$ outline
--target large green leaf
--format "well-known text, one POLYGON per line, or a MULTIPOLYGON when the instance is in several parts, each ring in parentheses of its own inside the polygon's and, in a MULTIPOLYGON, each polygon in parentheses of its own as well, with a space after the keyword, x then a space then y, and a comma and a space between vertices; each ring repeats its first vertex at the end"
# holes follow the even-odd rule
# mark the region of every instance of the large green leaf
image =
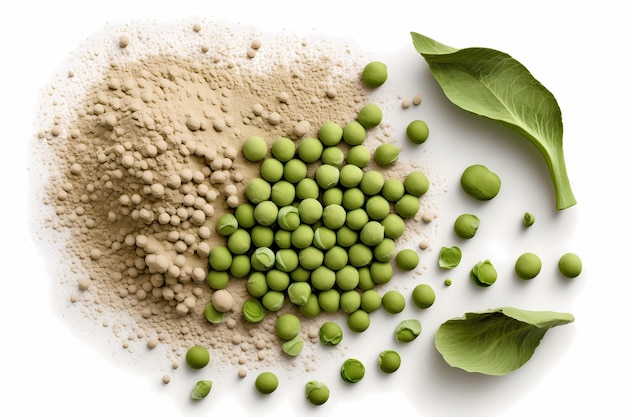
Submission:
POLYGON ((440 43, 426 36, 412 32, 413 46, 425 59, 434 77, 449 100, 462 109, 493 120, 515 131, 532 142, 541 153, 548 167, 556 196, 556 207, 560 210, 576 204, 566 170, 563 149, 563 128, 561 110, 554 96, 519 62, 506 53, 487 48, 474 48, 457 49, 440 43))
POLYGON ((574 322, 574 318, 571 314, 548 311, 530 311, 507 307, 477 312, 470 312, 461 317, 448 320, 439 327, 435 336, 435 346, 450 366, 460 368, 466 371, 494 375, 504 375, 518 369, 530 359, 546 333, 550 328, 574 322))

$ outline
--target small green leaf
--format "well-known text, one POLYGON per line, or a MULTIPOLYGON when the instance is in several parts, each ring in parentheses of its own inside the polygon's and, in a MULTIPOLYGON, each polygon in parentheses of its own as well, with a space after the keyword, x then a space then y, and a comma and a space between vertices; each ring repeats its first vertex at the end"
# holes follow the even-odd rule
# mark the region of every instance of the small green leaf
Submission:
POLYGON ((530 359, 546 333, 550 328, 574 322, 574 318, 571 314, 548 311, 530 311, 507 307, 467 313, 463 317, 450 319, 442 324, 438 329, 435 336, 435 344, 437 349, 449 365, 470 372, 475 372, 490 375, 504 375, 518 369, 530 359))
POLYGON ((412 32, 413 45, 426 61, 434 77, 449 100, 460 108, 477 115, 491 119, 515 131, 530 141, 541 153, 548 167, 556 196, 556 209, 561 210, 576 204, 566 170, 563 148, 563 130, 561 110, 554 96, 519 62, 507 54, 493 49, 476 47, 460 49, 450 47, 418 33, 412 32))

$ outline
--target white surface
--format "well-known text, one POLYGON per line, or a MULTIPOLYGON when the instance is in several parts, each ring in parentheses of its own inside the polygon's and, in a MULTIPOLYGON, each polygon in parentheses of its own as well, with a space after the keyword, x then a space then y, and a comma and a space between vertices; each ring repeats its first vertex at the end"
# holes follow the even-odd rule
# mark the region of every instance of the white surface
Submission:
MULTIPOLYGON (((407 2, 309 2, 297 7, 295 2, 195 2, 146 2, 144 6, 115 0, 104 3, 59 1, 53 2, 17 2, 12 11, 0 13, 4 55, 2 68, 2 171, 4 237, 2 243, 2 357, 4 364, 1 415, 31 415, 42 412, 67 415, 206 415, 219 412, 263 415, 324 414, 387 415, 390 407, 413 416, 504 416, 590 414, 620 415, 624 410, 620 380, 626 371, 622 355, 622 307, 626 285, 620 265, 623 255, 622 189, 624 140, 624 88, 620 54, 626 36, 616 2, 602 0, 591 3, 528 1, 515 6, 496 1, 407 2), (404 361, 400 371, 383 379, 371 359, 366 380, 346 390, 335 374, 339 362, 329 365, 330 372, 313 375, 331 385, 331 400, 321 409, 308 408, 294 380, 266 399, 252 395, 252 377, 239 381, 234 374, 220 378, 209 398, 193 407, 179 399, 188 392, 187 387, 159 383, 160 371, 129 364, 124 354, 114 357, 96 343, 90 343, 57 315, 40 253, 27 232, 27 148, 40 89, 80 42, 107 24, 143 19, 177 20, 198 17, 256 25, 265 31, 286 29, 354 39, 367 54, 388 61, 397 78, 384 87, 389 91, 420 92, 425 96, 419 114, 431 124, 432 136, 423 149, 429 163, 442 169, 450 191, 441 199, 437 247, 452 240, 449 228, 459 211, 475 210, 484 220, 480 235, 466 246, 463 272, 478 258, 489 257, 500 265, 501 280, 486 292, 469 286, 462 271, 455 272, 453 287, 443 288, 434 255, 423 259, 431 268, 421 279, 434 285, 440 295, 436 306, 425 312, 407 312, 433 324, 467 311, 503 305, 572 312, 577 320, 572 324, 550 330, 531 361, 519 371, 501 379, 467 374, 445 366, 432 346, 433 325, 413 345, 399 348, 404 361), (446 102, 410 42, 409 31, 417 31, 455 47, 485 46, 506 51, 523 63, 555 95, 563 111, 566 161, 578 205, 557 214, 544 164, 529 143, 515 139, 500 128, 467 115, 446 102), (502 175, 503 193, 489 205, 472 205, 458 190, 455 180, 465 166, 480 161, 502 175), (542 255, 545 270, 535 282, 519 283, 509 272, 516 255, 528 249, 542 255), (564 282, 553 269, 559 254, 570 250, 581 254, 585 273, 574 282, 564 282), (537 225, 524 232, 516 226, 526 209, 537 214, 537 225)), ((384 345, 375 332, 392 322, 379 313, 371 330, 348 342, 351 354, 366 360, 384 345)))

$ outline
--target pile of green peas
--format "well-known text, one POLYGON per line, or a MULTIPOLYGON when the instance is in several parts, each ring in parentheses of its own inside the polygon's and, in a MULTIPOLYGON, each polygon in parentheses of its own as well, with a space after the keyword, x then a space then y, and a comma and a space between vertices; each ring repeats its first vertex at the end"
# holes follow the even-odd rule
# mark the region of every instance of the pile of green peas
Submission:
POLYGON ((368 328, 371 309, 363 296, 376 287, 390 281, 394 273, 394 260, 400 270, 409 271, 417 267, 420 257, 411 249, 404 249, 396 260, 396 241, 405 231, 405 221, 414 218, 420 207, 420 198, 430 187, 429 179, 421 171, 412 172, 402 179, 385 177, 379 169, 367 169, 371 161, 383 166, 389 166, 396 162, 397 153, 387 145, 379 152, 371 152, 364 144, 368 130, 381 122, 381 111, 375 104, 366 104, 356 119, 342 126, 330 121, 320 127, 317 137, 306 137, 295 141, 286 137, 278 137, 270 144, 263 138, 254 135, 243 141, 243 154, 250 162, 259 163, 259 175, 246 184, 244 193, 247 200, 231 211, 219 217, 215 231, 226 239, 226 245, 213 247, 209 256, 208 285, 215 290, 226 288, 231 277, 245 279, 250 298, 243 305, 243 316, 249 323, 261 322, 268 311, 277 312, 289 301, 306 317, 314 317, 323 312, 345 312, 350 330, 361 332, 368 328))

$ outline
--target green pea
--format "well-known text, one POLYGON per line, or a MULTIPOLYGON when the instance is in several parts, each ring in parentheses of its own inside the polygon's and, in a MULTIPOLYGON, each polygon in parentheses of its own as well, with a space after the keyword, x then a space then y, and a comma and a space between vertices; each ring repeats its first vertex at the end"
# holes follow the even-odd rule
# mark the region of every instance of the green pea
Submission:
POLYGON ((224 271, 211 270, 207 272, 206 282, 209 287, 215 290, 222 289, 226 288, 229 282, 229 276, 228 272, 224 271))
POLYGON ((465 239, 470 239, 475 236, 480 224, 480 219, 475 215, 466 213, 459 215, 455 221, 454 226, 454 231, 456 235, 460 238, 465 239))
POLYGON ((238 206, 235 210, 234 214, 238 222, 240 227, 246 228, 250 228, 254 226, 255 222, 254 215, 254 207, 251 203, 244 202, 238 206))
POLYGON ((353 210, 362 207, 365 203, 365 194, 358 188, 351 188, 344 191, 342 204, 346 210, 353 210))
POLYGON ((296 269, 299 264, 299 258, 297 252, 292 249, 289 248, 285 249, 278 249, 275 253, 275 265, 277 269, 284 272, 289 273, 296 269))
POLYGON ((311 287, 308 282, 292 282, 287 289, 288 296, 290 300, 293 304, 298 306, 306 304, 312 292, 311 287))
POLYGON ((279 382, 278 377, 274 373, 267 371, 261 373, 256 377, 255 382, 255 387, 258 392, 262 394, 269 394, 273 392, 278 388, 279 382))
POLYGON ((273 267, 275 262, 275 254, 270 248, 266 247, 259 247, 252 253, 251 258, 251 264, 254 269, 258 271, 267 271, 273 267))
POLYGON ((353 358, 349 358, 344 361, 340 369, 340 375, 343 381, 350 383, 356 383, 362 380, 364 376, 365 372, 365 368, 364 364, 360 361, 353 358))
POLYGON ((251 270, 251 262, 249 256, 245 254, 240 254, 242 255, 237 255, 233 256, 233 260, 229 271, 232 276, 238 278, 242 278, 248 275, 251 270))
POLYGON ((340 297, 340 309, 345 313, 349 314, 359 309, 361 302, 361 297, 359 292, 355 290, 350 290, 341 292, 340 297))
POLYGON ((361 79, 364 85, 371 88, 375 88, 380 86, 384 84, 388 77, 388 70, 387 65, 379 61, 372 61, 365 65, 362 71, 361 75, 361 79))
POLYGON ((195 400, 200 400, 206 397, 210 392, 212 388, 212 381, 208 380, 199 380, 194 386, 191 392, 191 398, 195 400))
POLYGON ((310 279, 311 281, 311 285, 317 290, 323 291, 331 289, 335 285, 336 281, 336 272, 325 266, 320 266, 312 270, 310 279))
POLYGON ((303 179, 296 184, 295 191, 296 197, 300 200, 304 199, 309 198, 317 199, 320 195, 318 183, 313 179, 308 177, 303 179))
POLYGON ((290 274, 292 280, 298 282, 305 282, 309 280, 310 279, 311 271, 302 267, 300 264, 296 269, 293 270, 290 274))
POLYGON ((225 314, 225 312, 217 310, 213 304, 214 303, 208 302, 203 311, 203 315, 208 322, 216 324, 222 322, 225 314))
POLYGON ((317 169, 315 173, 315 179, 319 186, 323 189, 328 189, 334 187, 339 183, 340 177, 340 172, 338 168, 332 165, 328 164, 321 164, 317 169))
POLYGON ((291 183, 297 183, 306 177, 307 173, 307 166, 305 162, 299 159, 290 159, 284 164, 283 178, 287 181, 291 183))
POLYGON ((305 397, 310 403, 314 405, 319 406, 327 402, 329 398, 330 394, 328 387, 324 383, 317 381, 308 381, 305 386, 305 397))
POLYGON ((450 279, 445 279, 444 281, 444 285, 449 286, 453 285, 452 284, 452 280, 450 279))
POLYGON ((346 164, 341 168, 340 172, 339 183, 343 186, 347 188, 352 188, 358 186, 363 176, 363 172, 361 168, 355 165, 351 164, 346 164))
POLYGON ((283 352, 287 355, 293 357, 298 356, 302 351, 304 347, 304 340, 301 336, 297 336, 292 339, 283 342, 282 347, 283 352))
POLYGON ((258 177, 249 181, 245 188, 244 193, 247 199, 252 203, 257 204, 263 201, 270 199, 272 187, 270 183, 262 178, 258 177))
POLYGON ((434 304, 436 296, 434 291, 430 285, 426 284, 419 284, 412 290, 412 299, 414 303, 418 308, 423 309, 428 308, 434 304))
POLYGON ((527 252, 520 255, 517 259, 514 268, 516 275, 520 278, 526 280, 532 279, 536 277, 539 273, 541 271, 542 265, 541 259, 534 253, 527 252))
POLYGON ((365 291, 373 289, 376 283, 372 279, 370 270, 368 266, 363 266, 357 268, 359 272, 359 283, 358 287, 362 290, 365 291))
POLYGON ((332 188, 325 190, 322 195, 322 201, 324 206, 328 206, 332 204, 341 205, 343 200, 343 192, 341 188, 337 187, 332 187, 332 188))
POLYGON ((350 148, 347 153, 346 158, 347 162, 356 166, 362 168, 366 167, 369 163, 371 159, 371 154, 369 150, 366 146, 362 145, 355 145, 350 148))
POLYGON ((292 243, 292 232, 282 229, 277 229, 274 234, 274 242, 278 248, 284 249, 291 247, 292 243))
POLYGON ((379 125, 382 121, 383 116, 382 111, 378 105, 372 104, 367 104, 359 110, 357 118, 360 124, 367 129, 373 128, 379 125))
POLYGON ((318 301, 321 309, 325 312, 330 313, 334 313, 338 311, 340 307, 340 293, 336 289, 332 288, 327 290, 321 291, 318 295, 318 301))
POLYGON ((348 253, 349 263, 357 268, 365 266, 369 264, 373 258, 373 254, 371 248, 362 243, 357 243, 348 249, 348 253))
POLYGON ((413 171, 406 176, 403 182, 404 188, 406 192, 413 195, 417 197, 424 195, 428 190, 430 186, 430 182, 427 176, 423 172, 419 171, 413 171))
POLYGON ((285 230, 294 231, 300 224, 300 219, 299 210, 293 206, 282 206, 278 211, 277 218, 277 222, 280 228, 285 230))
POLYGON ((312 138, 308 138, 302 139, 300 143, 297 148, 297 153, 299 158, 306 163, 311 163, 315 162, 320 159, 324 148, 324 144, 317 138, 312 138))
POLYGON ((267 282, 266 277, 264 273, 257 271, 253 271, 248 277, 246 283, 246 287, 249 294, 255 297, 262 297, 269 289, 267 282))
POLYGON ((371 323, 370 318, 370 314, 362 309, 359 309, 347 315, 347 325, 350 330, 356 333, 361 333, 368 329, 371 323))
MULTIPOLYGON (((344 266, 337 270, 335 280, 336 280, 336 284, 341 290, 346 291, 355 289, 358 285, 359 281, 359 275, 358 271, 354 266, 345 264, 344 262, 344 266)), ((346 263, 347 261, 347 253, 346 255, 346 263)))
POLYGON ((375 149, 374 156, 374 160, 382 167, 386 167, 390 166, 397 161, 400 151, 398 147, 390 143, 385 143, 380 145, 375 149))
POLYGON ((523 226, 527 228, 532 226, 533 225, 535 221, 535 217, 532 213, 528 212, 527 211, 524 215, 523 220, 523 226))
POLYGON ((337 204, 331 204, 324 207, 322 215, 322 220, 325 226, 329 228, 334 230, 339 228, 345 224, 346 220, 346 214, 345 210, 341 205, 337 204))
POLYGON ((369 217, 364 209, 359 208, 347 212, 345 218, 345 225, 351 229, 356 231, 360 231, 369 221, 369 217))
POLYGON ((381 243, 384 239, 384 226, 380 223, 376 221, 368 221, 362 228, 360 232, 360 241, 366 245, 371 246, 375 246, 381 243))
POLYGON ((273 183, 281 179, 283 175, 284 168, 283 163, 279 160, 275 158, 266 158, 262 163, 260 169, 260 173, 263 179, 271 183, 273 183))
POLYGON ((422 120, 413 120, 407 125, 406 130, 406 134, 409 140, 414 144, 422 144, 428 139, 429 135, 429 128, 427 124, 422 120))
POLYGON ((362 292, 361 297, 361 309, 369 313, 373 312, 377 310, 381 307, 382 303, 382 297, 375 289, 369 289, 362 292))
POLYGON ((354 146, 361 145, 364 143, 366 136, 366 129, 362 124, 357 121, 353 121, 346 124, 343 129, 343 140, 349 145, 354 146))
POLYGON ((270 197, 272 202, 273 202, 279 207, 283 207, 292 204, 295 198, 296 194, 296 190, 295 186, 291 183, 285 180, 280 180, 272 185, 270 197))
POLYGON ((242 308, 242 314, 246 322, 251 323, 258 323, 262 321, 265 316, 265 309, 263 305, 259 300, 255 299, 248 299, 243 303, 242 308))
POLYGON ((439 267, 443 269, 452 269, 459 265, 462 258, 462 250, 457 246, 445 247, 444 245, 440 250, 438 260, 439 267))
POLYGON ((396 255, 396 264, 398 268, 404 271, 410 271, 416 268, 419 263, 419 256, 416 251, 407 248, 399 251, 396 255))
POLYGON ((279 291, 283 291, 287 289, 290 283, 290 276, 286 272, 276 269, 272 269, 266 272, 266 277, 267 283, 270 290, 279 291))
POLYGON ((361 180, 360 187, 361 189, 366 195, 371 196, 375 195, 381 192, 385 182, 383 175, 378 171, 375 170, 365 171, 361 180))
POLYGON ((388 262, 392 260, 394 256, 396 247, 394 239, 389 238, 384 238, 374 249, 373 254, 375 259, 381 262, 388 262))
POLYGON ((311 246, 314 240, 314 233, 313 229, 310 225, 306 224, 300 224, 291 234, 291 245, 298 249, 303 249, 307 247, 311 246))
POLYGON ((318 249, 323 250, 327 250, 332 248, 336 243, 336 233, 332 230, 326 227, 322 226, 317 228, 314 232, 313 243, 318 249))
POLYGON ((310 270, 314 270, 322 265, 324 258, 324 253, 315 247, 310 246, 303 249, 299 252, 299 261, 301 266, 306 269, 310 270))
POLYGON ((268 247, 272 246, 275 237, 273 228, 269 226, 255 225, 250 231, 252 243, 255 247, 268 247))
POLYGON ((322 344, 328 346, 335 346, 341 343, 343 336, 343 331, 341 327, 336 323, 332 321, 327 321, 322 324, 319 329, 319 339, 322 344))
POLYGON ((414 217, 418 212, 420 207, 420 203, 419 198, 411 194, 406 194, 397 201, 395 205, 396 213, 405 219, 409 219, 414 217))
POLYGON ((399 215, 395 213, 391 213, 381 220, 381 224, 383 225, 386 237, 392 239, 396 239, 400 238, 406 229, 406 225, 404 219, 399 215))
POLYGON ((345 248, 353 245, 357 242, 358 236, 357 232, 344 225, 338 229, 336 234, 337 244, 345 248))
POLYGON ((404 343, 408 343, 416 339, 420 335, 422 330, 422 326, 420 321, 416 319, 407 319, 402 321, 396 326, 395 331, 395 337, 398 342, 404 343))
POLYGON ((232 261, 232 255, 228 248, 224 246, 217 246, 212 248, 209 254, 209 264, 211 268, 216 271, 227 271, 231 267, 232 261))
POLYGON ((365 205, 365 209, 367 213, 372 220, 381 220, 385 218, 390 212, 390 204, 383 196, 379 195, 375 195, 370 197, 367 201, 365 205))
POLYGON ((379 367, 382 372, 387 373, 392 373, 398 370, 401 364, 401 358, 399 354, 395 351, 391 350, 385 350, 379 354, 379 367))
POLYGON ((385 180, 383 187, 381 191, 382 197, 389 202, 395 202, 399 200, 405 193, 405 188, 403 182, 398 179, 394 178, 390 178, 385 180))
POLYGON ((345 158, 344 152, 340 147, 336 146, 331 146, 324 149, 322 153, 321 159, 323 164, 328 164, 339 168, 343 165, 345 158))
POLYGON ((290 138, 284 137, 279 137, 273 142, 271 149, 272 154, 275 158, 284 163, 292 159, 295 155, 296 150, 296 146, 294 142, 290 138))
POLYGON ((479 286, 486 287, 490 286, 494 284, 497 278, 497 271, 489 259, 484 261, 477 262, 470 272, 470 278, 475 284, 479 286))
POLYGON ((347 250, 340 246, 334 246, 325 252, 324 257, 324 265, 330 269, 336 271, 343 269, 347 265, 348 261, 348 255, 347 250))
POLYGON ((383 262, 375 261, 370 264, 370 271, 372 280, 377 284, 381 285, 386 283, 390 281, 393 276, 393 268, 390 262, 383 262))
POLYGON ((558 264, 558 268, 560 272, 564 277, 569 278, 575 278, 579 276, 582 272, 582 263, 581 258, 577 255, 573 253, 569 252, 562 255, 559 259, 558 264))
POLYGON ((284 340, 291 340, 299 334, 301 328, 301 324, 299 318, 295 314, 289 313, 284 313, 276 318, 275 328, 277 336, 284 340))
POLYGON ((284 305, 285 297, 284 293, 281 291, 276 291, 270 290, 265 294, 264 294, 261 300, 262 304, 266 309, 270 311, 275 312, 279 311, 284 305))
POLYGON ((251 246, 251 237, 248 231, 244 229, 238 229, 228 237, 227 244, 228 249, 230 250, 232 254, 242 254, 247 253, 251 246))
POLYGON ((307 224, 313 224, 322 218, 324 208, 318 199, 308 198, 301 201, 298 208, 300 213, 301 222, 307 224))
POLYGON ((501 181, 498 175, 491 171, 484 165, 477 164, 469 166, 465 169, 461 176, 461 187, 469 196, 477 200, 482 201, 491 200, 499 193, 501 185, 501 181))
POLYGON ((398 314, 404 310, 406 306, 406 302, 405 298, 403 294, 396 290, 388 290, 382 297, 382 305, 385 310, 386 311, 392 314, 398 314))
POLYGON ((342 127, 338 124, 334 122, 327 122, 322 125, 319 130, 318 135, 319 138, 322 143, 327 146, 333 146, 338 144, 341 140, 343 135, 343 131, 342 127))
POLYGON ((237 230, 239 226, 239 223, 235 215, 231 213, 225 213, 219 217, 216 223, 216 232, 222 236, 229 236, 237 230))
POLYGON ((258 136, 251 136, 245 140, 243 146, 243 153, 246 159, 253 162, 257 162, 262 160, 266 155, 268 150, 268 146, 266 142, 262 137, 258 136))
POLYGON ((321 309, 318 298, 316 294, 312 293, 307 300, 307 302, 299 306, 299 310, 302 315, 309 318, 312 318, 317 316, 321 313, 321 309))
POLYGON ((188 366, 193 369, 199 369, 203 368, 208 365, 210 359, 210 355, 208 351, 205 347, 199 345, 195 345, 187 350, 185 358, 188 366))

